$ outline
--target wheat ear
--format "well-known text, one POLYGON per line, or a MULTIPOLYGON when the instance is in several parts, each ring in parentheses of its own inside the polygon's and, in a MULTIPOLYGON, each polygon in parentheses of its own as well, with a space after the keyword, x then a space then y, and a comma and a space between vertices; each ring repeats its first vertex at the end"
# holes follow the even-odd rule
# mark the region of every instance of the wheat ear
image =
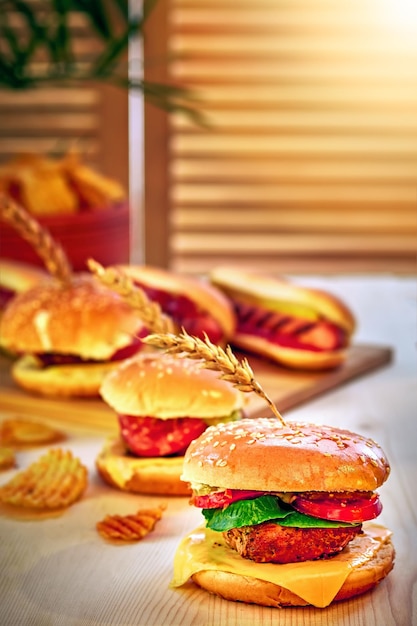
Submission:
POLYGON ((34 250, 42 260, 45 266, 51 275, 63 282, 70 282, 72 274, 72 269, 66 253, 59 243, 55 241, 49 231, 45 228, 18 203, 7 196, 0 193, 0 216, 5 221, 25 240, 31 245, 34 250))
POLYGON ((170 317, 163 313, 159 304, 149 299, 144 291, 133 283, 132 279, 120 270, 114 267, 105 268, 99 263, 92 259, 88 259, 87 264, 90 270, 100 281, 104 285, 120 295, 129 305, 137 311, 138 315, 150 331, 154 333, 169 333, 174 331, 174 324, 170 317))
POLYGON ((246 358, 239 361, 228 344, 225 349, 212 343, 205 334, 204 339, 189 335, 184 329, 178 334, 154 334, 146 336, 143 341, 151 345, 164 349, 169 353, 185 354, 190 358, 202 360, 205 368, 221 372, 220 378, 228 382, 241 391, 246 392, 253 392, 265 400, 276 417, 281 421, 282 425, 287 426, 285 421, 270 398, 255 379, 254 374, 246 358))

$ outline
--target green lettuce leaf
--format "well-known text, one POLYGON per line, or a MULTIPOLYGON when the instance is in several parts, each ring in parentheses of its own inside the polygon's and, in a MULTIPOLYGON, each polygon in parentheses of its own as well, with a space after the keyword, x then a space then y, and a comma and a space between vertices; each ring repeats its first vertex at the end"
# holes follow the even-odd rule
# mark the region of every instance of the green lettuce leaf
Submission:
POLYGON ((249 525, 255 525, 267 521, 273 521, 282 526, 303 528, 352 526, 352 524, 321 519, 310 516, 296 511, 289 506, 284 504, 275 496, 264 495, 257 498, 237 501, 231 504, 224 509, 201 509, 206 521, 207 528, 220 532, 249 525))

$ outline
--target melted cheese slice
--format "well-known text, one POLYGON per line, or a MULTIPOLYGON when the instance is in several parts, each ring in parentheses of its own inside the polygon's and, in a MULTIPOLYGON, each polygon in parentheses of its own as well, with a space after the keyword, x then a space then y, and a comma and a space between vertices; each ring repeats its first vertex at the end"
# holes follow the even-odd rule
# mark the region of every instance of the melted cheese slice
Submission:
POLYGON ((328 606, 337 594, 352 569, 360 566, 373 556, 380 545, 386 541, 392 533, 384 527, 373 523, 363 524, 364 535, 361 535, 360 545, 353 540, 341 553, 331 559, 280 565, 268 563, 257 563, 243 558, 225 544, 221 533, 213 531, 202 526, 189 533, 178 546, 174 560, 174 572, 171 587, 178 587, 186 583, 193 574, 206 570, 223 571, 271 582, 287 589, 296 594, 312 605, 322 608, 328 606))

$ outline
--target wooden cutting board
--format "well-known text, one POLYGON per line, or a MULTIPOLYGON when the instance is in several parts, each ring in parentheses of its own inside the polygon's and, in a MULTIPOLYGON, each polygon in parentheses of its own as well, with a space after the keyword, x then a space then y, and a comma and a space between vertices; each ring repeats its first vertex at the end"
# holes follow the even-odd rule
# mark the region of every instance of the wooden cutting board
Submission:
MULTIPOLYGON (((329 391, 355 378, 366 374, 389 363, 392 358, 392 348, 369 345, 355 345, 350 348, 346 362, 337 369, 325 372, 298 372, 285 369, 267 361, 250 356, 248 358, 257 380, 281 413, 285 412, 319 395, 329 391)), ((79 430, 97 433, 110 433, 117 430, 114 412, 100 399, 69 399, 61 400, 30 395, 16 386, 10 376, 11 360, 0 355, 0 418, 15 416, 27 416, 79 430)), ((247 413, 252 416, 270 415, 270 410, 264 401, 253 394, 248 394, 248 402, 247 413)))

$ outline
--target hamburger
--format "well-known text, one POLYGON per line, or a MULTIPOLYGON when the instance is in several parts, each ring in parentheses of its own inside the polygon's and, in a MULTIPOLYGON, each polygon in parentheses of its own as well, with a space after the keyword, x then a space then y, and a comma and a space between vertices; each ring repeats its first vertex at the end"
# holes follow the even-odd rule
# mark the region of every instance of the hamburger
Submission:
POLYGON ((236 330, 231 340, 233 345, 243 350, 274 361, 283 366, 295 369, 314 370, 322 370, 336 367, 344 362, 355 328, 355 320, 353 314, 343 302, 332 294, 321 290, 308 288, 295 284, 283 279, 229 267, 218 267, 211 272, 210 279, 213 285, 222 290, 232 302, 237 321, 236 330))
POLYGON ((19 294, 9 303, 3 313, 0 330, 0 346, 16 357, 10 369, 15 383, 27 391, 42 395, 67 397, 78 396, 98 396, 100 384, 106 373, 122 359, 132 355, 142 348, 141 336, 146 332, 134 309, 111 290, 103 286, 89 273, 74 274, 67 283, 51 277, 37 283, 34 287, 19 294))
POLYGON ((184 329, 191 335, 201 338, 206 334, 213 343, 219 345, 225 345, 234 334, 236 321, 232 305, 228 297, 219 289, 205 280, 184 275, 160 268, 146 265, 121 265, 116 267, 130 278, 135 285, 143 290, 150 300, 157 302, 165 314, 171 318, 177 331, 184 329))
POLYGON ((190 495, 191 491, 186 483, 180 480, 184 452, 192 440, 203 433, 209 425, 238 420, 243 416, 243 393, 221 380, 215 372, 203 368, 200 362, 190 358, 177 357, 159 352, 150 353, 143 352, 125 361, 105 377, 100 389, 103 400, 116 412, 119 428, 118 436, 108 439, 96 460, 97 471, 108 484, 125 491, 143 493, 171 495, 190 495))
POLYGON ((305 423, 282 424, 275 418, 252 418, 239 423, 220 424, 209 428, 189 446, 185 455, 182 478, 193 489, 192 504, 201 509, 206 522, 182 540, 175 557, 173 587, 181 586, 191 578, 199 586, 226 599, 268 606, 327 606, 334 601, 347 599, 373 589, 393 568, 394 552, 389 530, 374 522, 383 507, 376 491, 389 476, 390 466, 382 449, 373 440, 342 429, 305 423))
POLYGON ((47 275, 45 271, 29 264, 4 258, 0 258, 0 312, 4 309, 7 303, 16 295, 30 288, 41 280, 45 279, 47 275))

